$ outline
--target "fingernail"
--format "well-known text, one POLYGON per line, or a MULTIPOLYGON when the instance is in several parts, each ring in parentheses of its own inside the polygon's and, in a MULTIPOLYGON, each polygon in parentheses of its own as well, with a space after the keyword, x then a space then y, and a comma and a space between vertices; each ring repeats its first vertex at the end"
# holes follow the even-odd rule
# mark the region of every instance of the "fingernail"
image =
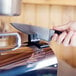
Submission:
POLYGON ((56 41, 57 39, 57 34, 54 34, 54 36, 52 38, 53 41, 56 41))

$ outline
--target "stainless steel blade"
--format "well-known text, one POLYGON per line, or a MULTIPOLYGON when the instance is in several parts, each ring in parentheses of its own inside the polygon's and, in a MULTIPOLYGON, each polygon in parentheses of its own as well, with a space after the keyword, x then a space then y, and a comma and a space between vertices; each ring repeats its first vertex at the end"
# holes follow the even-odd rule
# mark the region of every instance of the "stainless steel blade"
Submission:
POLYGON ((14 27, 20 31, 26 34, 34 34, 34 33, 38 35, 38 36, 41 40, 50 41, 52 36, 53 36, 53 35, 55 31, 53 30, 51 30, 44 28, 39 27, 26 24, 13 23, 11 23, 13 27, 14 27))

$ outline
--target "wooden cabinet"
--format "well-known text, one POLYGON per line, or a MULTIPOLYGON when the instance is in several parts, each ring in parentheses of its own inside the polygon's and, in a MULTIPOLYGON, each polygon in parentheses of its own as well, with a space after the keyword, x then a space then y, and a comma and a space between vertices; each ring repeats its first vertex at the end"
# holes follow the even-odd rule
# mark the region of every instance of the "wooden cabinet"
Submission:
POLYGON ((76 0, 23 0, 23 3, 34 4, 46 4, 59 5, 71 5, 76 6, 76 0))

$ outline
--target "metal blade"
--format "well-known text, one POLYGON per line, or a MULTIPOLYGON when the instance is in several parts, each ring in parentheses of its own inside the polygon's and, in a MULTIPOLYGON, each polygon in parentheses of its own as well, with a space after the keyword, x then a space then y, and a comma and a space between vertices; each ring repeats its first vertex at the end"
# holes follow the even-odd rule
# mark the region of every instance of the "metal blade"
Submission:
POLYGON ((26 34, 37 34, 38 36, 41 40, 50 41, 52 36, 53 36, 53 35, 55 31, 53 30, 51 30, 44 28, 39 27, 26 24, 13 23, 11 23, 13 27, 14 27, 20 31, 26 34))

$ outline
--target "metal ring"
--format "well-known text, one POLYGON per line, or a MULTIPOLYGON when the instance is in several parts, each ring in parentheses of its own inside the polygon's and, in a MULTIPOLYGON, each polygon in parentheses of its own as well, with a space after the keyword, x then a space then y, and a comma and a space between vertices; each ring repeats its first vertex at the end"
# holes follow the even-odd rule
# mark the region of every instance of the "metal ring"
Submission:
POLYGON ((0 36, 16 36, 17 40, 16 38, 17 45, 14 47, 10 49, 4 50, 0 50, 0 52, 12 51, 18 49, 21 45, 21 38, 19 34, 17 33, 1 33, 0 36))

